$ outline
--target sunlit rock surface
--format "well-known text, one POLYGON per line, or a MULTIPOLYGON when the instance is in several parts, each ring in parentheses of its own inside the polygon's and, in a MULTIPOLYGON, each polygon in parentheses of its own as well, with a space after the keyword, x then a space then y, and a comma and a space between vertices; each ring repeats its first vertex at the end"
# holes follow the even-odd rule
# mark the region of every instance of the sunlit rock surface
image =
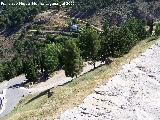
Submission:
POLYGON ((160 42, 157 43, 147 50, 147 51, 137 58, 133 60, 128 64, 124 65, 122 70, 117 73, 117 75, 113 77, 103 85, 96 88, 94 92, 85 98, 82 104, 74 108, 69 109, 57 117, 57 120, 160 120, 160 42))

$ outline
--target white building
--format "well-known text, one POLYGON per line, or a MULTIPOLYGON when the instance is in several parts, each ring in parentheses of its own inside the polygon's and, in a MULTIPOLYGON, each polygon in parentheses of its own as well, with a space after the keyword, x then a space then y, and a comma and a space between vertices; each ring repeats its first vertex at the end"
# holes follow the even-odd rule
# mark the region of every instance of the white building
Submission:
POLYGON ((70 26, 70 31, 76 32, 76 30, 77 32, 79 28, 78 25, 74 24, 70 26))

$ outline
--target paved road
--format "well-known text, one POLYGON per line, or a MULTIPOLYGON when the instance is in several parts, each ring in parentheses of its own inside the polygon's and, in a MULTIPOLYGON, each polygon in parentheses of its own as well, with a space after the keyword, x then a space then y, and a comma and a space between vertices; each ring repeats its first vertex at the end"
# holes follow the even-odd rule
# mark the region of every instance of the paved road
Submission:
MULTIPOLYGON (((53 77, 45 82, 46 83, 41 83, 34 88, 27 89, 23 87, 20 87, 20 84, 24 81, 26 81, 25 75, 19 76, 8 81, 7 84, 1 83, 0 85, 0 89, 6 90, 6 92, 5 99, 3 101, 3 103, 5 103, 3 107, 5 106, 4 110, 1 114, 1 110, 0 113, 0 118, 6 115, 12 111, 16 106, 22 98, 22 97, 27 95, 30 94, 39 93, 52 88, 56 87, 60 85, 62 85, 74 79, 69 77, 63 76, 60 75, 62 74, 58 74, 53 77), (4 101, 5 100, 6 100, 6 104, 4 101)), ((93 65, 89 65, 88 63, 88 65, 84 67, 83 72, 82 71, 81 75, 93 69, 93 65)), ((96 61, 96 66, 98 66, 103 64, 105 63, 97 62, 96 61)))
POLYGON ((5 98, 6 90, 7 87, 6 87, 8 83, 8 81, 5 81, 1 83, 0 86, 0 115, 5 108, 4 105, 5 107, 6 100, 3 98, 5 98))
POLYGON ((24 94, 24 96, 28 94, 28 90, 27 89, 23 89, 20 87, 19 86, 22 82, 26 80, 25 76, 20 76, 18 77, 17 77, 8 81, 7 85, 1 84, 0 87, 2 91, 2 89, 6 89, 5 101, 6 100, 7 100, 5 104, 2 106, 6 106, 5 107, 4 111, 0 114, 0 118, 6 115, 11 112, 14 108, 19 102, 23 96, 24 94))

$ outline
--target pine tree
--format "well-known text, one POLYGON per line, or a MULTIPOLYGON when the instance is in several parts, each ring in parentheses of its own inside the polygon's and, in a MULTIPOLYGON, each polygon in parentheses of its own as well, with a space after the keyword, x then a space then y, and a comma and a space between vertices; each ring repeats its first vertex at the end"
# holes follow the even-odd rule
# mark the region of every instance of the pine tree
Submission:
POLYGON ((83 61, 81 56, 80 55, 80 50, 76 45, 76 43, 72 40, 67 41, 65 43, 65 47, 63 51, 63 58, 64 64, 64 68, 63 68, 65 71, 66 76, 71 77, 77 76, 76 77, 81 73, 83 66, 83 61))

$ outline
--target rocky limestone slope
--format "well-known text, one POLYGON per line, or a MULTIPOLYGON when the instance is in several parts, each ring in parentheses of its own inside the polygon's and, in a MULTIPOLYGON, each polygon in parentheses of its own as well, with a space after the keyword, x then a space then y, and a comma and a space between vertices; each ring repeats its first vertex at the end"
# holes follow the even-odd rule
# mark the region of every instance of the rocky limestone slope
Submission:
POLYGON ((160 64, 160 41, 159 41, 139 57, 133 60, 128 64, 124 65, 122 70, 118 72, 116 76, 112 77, 107 83, 95 89, 95 91, 84 99, 83 103, 76 107, 66 111, 56 118, 58 120, 160 120, 160 64))

